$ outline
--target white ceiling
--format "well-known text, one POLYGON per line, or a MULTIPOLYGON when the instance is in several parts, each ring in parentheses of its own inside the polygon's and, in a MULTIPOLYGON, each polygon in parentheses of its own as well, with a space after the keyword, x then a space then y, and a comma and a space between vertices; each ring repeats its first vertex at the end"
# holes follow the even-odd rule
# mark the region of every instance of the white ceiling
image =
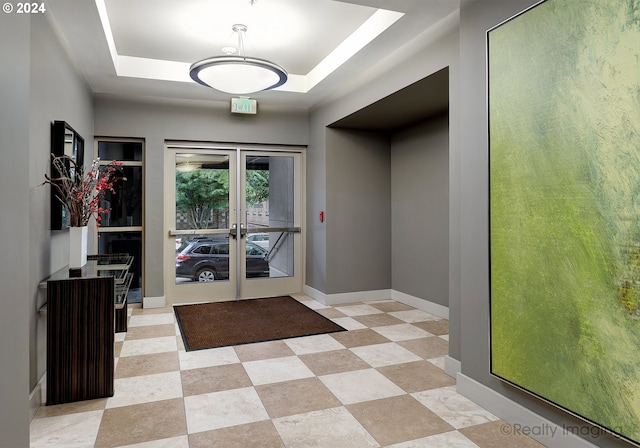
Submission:
POLYGON ((290 73, 290 80, 279 89, 251 95, 264 103, 281 104, 307 108, 354 85, 369 70, 383 67, 387 58, 400 48, 458 9, 460 0, 253 0, 208 0, 46 0, 48 10, 72 57, 74 63, 84 76, 95 94, 153 99, 157 101, 228 101, 231 96, 197 84, 188 77, 189 64, 205 58, 222 54, 221 47, 238 45, 230 27, 238 22, 248 26, 244 42, 246 55, 270 60, 284 67, 290 73))

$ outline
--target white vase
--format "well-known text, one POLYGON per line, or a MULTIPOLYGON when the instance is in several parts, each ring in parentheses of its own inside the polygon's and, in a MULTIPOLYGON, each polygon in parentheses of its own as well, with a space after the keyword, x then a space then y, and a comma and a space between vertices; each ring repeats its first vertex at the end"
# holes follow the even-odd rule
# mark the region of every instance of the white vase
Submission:
POLYGON ((86 265, 87 261, 87 244, 88 229, 87 225, 82 227, 69 227, 69 269, 79 269, 86 265))

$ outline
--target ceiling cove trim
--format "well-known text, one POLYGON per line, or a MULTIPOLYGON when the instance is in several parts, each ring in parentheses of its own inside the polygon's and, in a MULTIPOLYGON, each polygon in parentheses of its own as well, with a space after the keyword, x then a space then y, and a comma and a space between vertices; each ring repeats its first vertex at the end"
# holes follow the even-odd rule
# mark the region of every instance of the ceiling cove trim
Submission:
MULTIPOLYGON (((287 83, 273 90, 299 93, 306 93, 327 77, 358 52, 390 27, 404 15, 404 13, 389 10, 379 9, 310 71, 306 75, 290 74, 287 83)), ((195 83, 188 74, 191 63, 118 55, 106 7, 105 0, 95 0, 96 5, 111 57, 117 76, 189 83, 195 83)))

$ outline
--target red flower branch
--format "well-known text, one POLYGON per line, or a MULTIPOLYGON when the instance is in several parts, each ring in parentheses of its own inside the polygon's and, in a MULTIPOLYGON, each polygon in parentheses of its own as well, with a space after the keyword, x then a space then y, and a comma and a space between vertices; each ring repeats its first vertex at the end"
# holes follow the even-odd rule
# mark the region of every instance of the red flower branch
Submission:
POLYGON ((72 158, 66 155, 60 156, 53 155, 53 169, 58 172, 59 177, 52 177, 46 174, 44 184, 50 184, 56 191, 56 198, 69 210, 70 226, 75 227, 86 226, 92 216, 96 218, 96 225, 100 227, 101 214, 108 214, 111 209, 105 209, 99 206, 100 200, 108 190, 113 196, 116 192, 113 187, 116 182, 121 180, 126 181, 126 177, 117 174, 117 167, 122 166, 122 162, 114 161, 105 166, 100 166, 99 159, 93 161, 90 172, 83 174, 83 168, 78 166, 72 158))

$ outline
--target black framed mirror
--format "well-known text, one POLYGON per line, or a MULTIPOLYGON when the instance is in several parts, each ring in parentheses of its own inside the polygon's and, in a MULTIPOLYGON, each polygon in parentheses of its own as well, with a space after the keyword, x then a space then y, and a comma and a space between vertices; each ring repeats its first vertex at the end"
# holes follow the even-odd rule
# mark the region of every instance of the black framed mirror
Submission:
MULTIPOLYGON (((65 155, 71 157, 76 163, 78 167, 83 167, 84 163, 84 139, 67 123, 63 121, 53 121, 51 129, 51 153, 55 156, 60 156, 65 155)), ((51 230, 59 230, 68 228, 70 223, 68 211, 56 196, 55 188, 51 188, 51 230)), ((51 177, 53 178, 61 176, 58 171, 51 163, 51 177)))

